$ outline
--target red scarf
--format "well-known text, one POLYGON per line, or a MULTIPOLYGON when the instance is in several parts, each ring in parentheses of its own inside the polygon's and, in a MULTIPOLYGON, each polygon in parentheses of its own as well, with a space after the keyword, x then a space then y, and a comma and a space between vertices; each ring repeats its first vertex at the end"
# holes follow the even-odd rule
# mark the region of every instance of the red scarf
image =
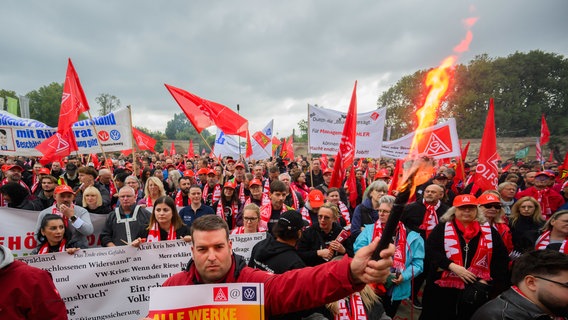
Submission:
MULTIPOLYGON (((220 184, 216 184, 214 188, 212 197, 211 201, 211 205, 212 204, 216 202, 220 199, 221 195, 221 188, 220 184)), ((202 197, 204 202, 206 203, 208 194, 209 192, 209 184, 205 184, 203 191, 202 197)))
MULTIPOLYGON (((240 226, 233 229, 230 234, 234 235, 235 234, 244 234, 245 232, 245 228, 244 226, 240 226)), ((266 228, 263 227, 259 225, 257 229, 257 232, 265 232, 267 231, 266 228)))
MULTIPOLYGON (((224 210, 225 205, 221 202, 223 202, 222 199, 218 202, 216 210, 216 215, 220 217, 224 220, 226 220, 226 216, 224 210)), ((233 202, 230 207, 231 212, 231 216, 236 219, 236 216, 238 212, 238 204, 233 202)))
MULTIPOLYGON (((266 228, 268 227, 268 223, 272 214, 272 205, 270 201, 269 203, 265 204, 263 204, 260 208, 260 222, 259 226, 266 228)), ((281 210, 281 213, 283 213, 287 210, 287 206, 285 205, 284 204, 281 210)))
MULTIPOLYGON (((469 266, 468 270, 480 278, 487 281, 491 280, 489 268, 492 254, 492 242, 491 227, 488 222, 480 226, 478 221, 472 222, 468 228, 464 228, 460 221, 454 220, 461 231, 463 228, 463 236, 467 243, 481 230, 481 234, 476 252, 469 266)), ((463 261, 462 249, 458 237, 457 233, 452 222, 446 222, 444 234, 444 246, 447 257, 454 263, 460 266, 464 266, 463 261)), ((440 279, 435 281, 440 287, 464 289, 465 285, 459 276, 449 270, 445 270, 440 279)))
POLYGON ((245 203, 246 199, 245 197, 245 193, 244 182, 240 182, 240 184, 238 188, 239 190, 239 200, 241 203, 245 203))
MULTIPOLYGON (((550 237, 551 231, 546 231, 538 238, 536 242, 535 249, 539 250, 543 250, 546 249, 550 242, 550 237)), ((568 247, 567 243, 568 241, 568 237, 566 237, 561 246, 559 250, 561 252, 565 254, 568 254, 568 247)))
POLYGON ((362 300, 359 292, 354 292, 349 298, 347 302, 345 298, 338 301, 339 307, 339 314, 334 317, 335 320, 352 320, 367 319, 366 311, 362 300))
POLYGON ((426 211, 424 215, 422 224, 420 225, 419 229, 424 230, 425 230, 425 235, 426 239, 428 238, 431 232, 438 223, 439 223, 438 218, 436 211, 440 206, 442 201, 438 201, 436 205, 431 205, 427 203, 423 199, 423 203, 426 208, 426 211))
POLYGON ((346 205, 341 201, 339 201, 338 206, 340 210, 340 212, 342 216, 345 220, 346 221, 346 225, 350 225, 351 224, 350 219, 350 214, 348 209, 346 205))
POLYGON ((300 211, 301 214, 303 219, 304 220, 308 222, 308 226, 312 226, 312 222, 311 218, 309 214, 309 210, 305 207, 303 207, 300 211))
MULTIPOLYGON (((45 254, 49 253, 49 243, 47 242, 40 247, 38 254, 45 254)), ((62 239, 62 240, 59 246, 58 252, 64 252, 66 249, 65 244, 66 246, 66 239, 62 239)))
MULTIPOLYGON (((402 222, 399 222, 398 225, 395 244, 395 253, 393 259, 393 267, 400 271, 405 270, 406 256, 406 245, 407 231, 405 227, 402 222)), ((383 226, 379 220, 377 220, 374 225, 372 240, 377 237, 381 238, 383 230, 383 226)))
POLYGON ((537 200, 541 206, 541 208, 542 216, 544 220, 548 220, 552 214, 552 211, 549 205, 548 197, 549 189, 550 188, 546 188, 542 190, 536 190, 537 192, 537 200))
MULTIPOLYGON (((175 203, 177 207, 184 207, 183 202, 183 194, 181 190, 177 192, 175 199, 175 203)), ((188 201, 188 206, 189 204, 189 199, 188 201)))
POLYGON ((293 206, 294 210, 298 210, 300 209, 299 204, 299 200, 295 191, 290 187, 290 191, 292 198, 293 202, 293 206))
MULTIPOLYGON (((145 240, 148 242, 154 242, 161 241, 160 236, 160 230, 159 225, 156 221, 150 230, 149 230, 147 239, 145 240)), ((176 240, 177 237, 175 229, 173 224, 171 224, 169 229, 167 239, 165 240, 176 240)))
POLYGON ((149 195, 146 199, 146 207, 153 207, 153 202, 150 196, 149 195))

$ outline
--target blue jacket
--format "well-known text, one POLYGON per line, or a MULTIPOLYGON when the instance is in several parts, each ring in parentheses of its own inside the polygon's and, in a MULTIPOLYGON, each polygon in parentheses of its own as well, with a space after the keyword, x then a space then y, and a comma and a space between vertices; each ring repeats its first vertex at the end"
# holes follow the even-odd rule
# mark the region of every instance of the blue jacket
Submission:
MULTIPOLYGON (((417 232, 412 231, 407 228, 407 237, 405 269, 401 273, 403 277, 403 282, 399 285, 394 286, 391 299, 397 301, 403 300, 409 298, 411 293, 411 280, 413 276, 415 277, 423 272, 423 262, 425 254, 424 240, 422 238, 417 232)), ((354 251, 357 252, 362 247, 366 246, 371 242, 374 228, 374 224, 367 224, 365 228, 359 235, 355 241, 354 246, 354 251)))

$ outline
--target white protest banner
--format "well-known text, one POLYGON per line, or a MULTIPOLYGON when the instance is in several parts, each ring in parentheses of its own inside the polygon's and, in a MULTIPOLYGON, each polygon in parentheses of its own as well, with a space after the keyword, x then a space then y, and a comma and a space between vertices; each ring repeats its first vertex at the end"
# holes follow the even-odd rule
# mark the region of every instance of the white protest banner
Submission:
MULTIPOLYGON (((418 144, 418 153, 425 156, 436 159, 455 157, 460 156, 459 140, 456 127, 456 123, 454 118, 449 118, 446 122, 427 128, 421 131, 423 135, 421 140, 418 144)), ((382 157, 400 159, 404 159, 408 156, 415 133, 415 131, 394 141, 383 142, 382 149, 382 157)))
POLYGON ((217 129, 214 148, 214 152, 217 157, 221 156, 222 157, 230 156, 238 159, 240 155, 246 153, 246 139, 242 138, 240 140, 240 149, 239 146, 239 136, 226 134, 218 128, 217 129))
MULTIPOLYGON (((169 277, 185 268, 191 257, 190 244, 182 240, 145 243, 138 248, 130 246, 124 246, 81 250, 72 255, 65 253, 57 253, 29 256, 18 258, 33 266, 49 271, 59 292, 67 307, 69 319, 73 320, 100 319, 140 319, 148 313, 150 288, 159 287, 169 277)), ((244 256, 246 260, 250 259, 250 253, 255 244, 266 237, 265 233, 230 235, 233 242, 233 251, 244 256)))
MULTIPOLYGON (((131 123, 128 109, 124 108, 115 112, 95 118, 76 122, 73 126, 76 140, 79 148, 78 153, 86 154, 102 152, 99 144, 99 140, 105 152, 112 152, 126 150, 132 148, 132 142, 131 123), (99 139, 97 139, 94 129, 92 125, 93 121, 96 126, 99 139)), ((36 120, 20 118, 4 111, 0 111, 0 155, 27 156, 40 156, 42 155, 35 147, 54 134, 58 130, 36 120)))
POLYGON ((150 292, 149 317, 157 320, 166 319, 194 319, 237 320, 264 319, 264 284, 252 283, 224 283, 222 284, 209 284, 185 286, 151 288, 150 292))
MULTIPOLYGON (((27 256, 36 248, 37 243, 34 237, 36 230, 34 230, 40 211, 33 211, 3 207, 0 207, 0 215, 2 218, 2 223, 0 223, 0 244, 7 247, 17 256, 27 256)), ((106 219, 106 215, 90 214, 91 222, 94 228, 94 234, 87 237, 89 243, 89 247, 95 247, 100 245, 100 233, 104 225, 106 219)))
MULTIPOLYGON (((310 105, 308 107, 309 116, 308 120, 309 136, 309 152, 313 153, 333 155, 337 154, 347 113, 310 105)), ((382 108, 373 111, 357 114, 356 157, 368 157, 377 158, 381 156, 381 151, 386 113, 386 108, 382 108)))
POLYGON ((271 120, 263 129, 252 134, 251 139, 253 154, 249 158, 257 160, 261 160, 266 159, 272 157, 272 144, 273 128, 273 124, 274 120, 271 120))

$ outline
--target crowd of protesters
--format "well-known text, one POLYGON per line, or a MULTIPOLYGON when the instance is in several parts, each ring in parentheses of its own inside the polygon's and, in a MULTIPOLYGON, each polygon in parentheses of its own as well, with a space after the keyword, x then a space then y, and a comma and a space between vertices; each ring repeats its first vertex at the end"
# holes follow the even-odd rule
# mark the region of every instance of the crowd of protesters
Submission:
POLYGON ((495 190, 471 190, 476 163, 466 163, 462 181, 456 179, 456 164, 451 161, 435 163, 430 179, 418 186, 410 199, 403 204, 396 203, 395 161, 380 159, 355 159, 355 184, 330 185, 334 164, 332 159, 316 158, 280 159, 257 161, 199 156, 189 159, 181 155, 143 154, 135 157, 115 156, 94 163, 90 157, 71 156, 44 166, 32 158, 1 157, 0 206, 39 211, 35 234, 37 246, 33 253, 71 252, 88 247, 86 237, 94 233, 90 215, 105 215, 106 219, 100 238, 101 246, 138 245, 142 242, 182 239, 191 242, 191 226, 194 221, 205 215, 216 215, 222 219, 232 234, 267 232, 267 238, 253 249, 249 266, 275 273, 327 263, 337 257, 350 256, 379 237, 391 212, 396 209, 402 210, 402 217, 393 240, 395 246, 392 273, 385 284, 367 286, 364 308, 353 307, 357 296, 348 297, 338 303, 284 315, 282 319, 299 319, 306 317, 329 319, 350 319, 367 314, 369 319, 379 314, 382 319, 394 318, 401 303, 406 299, 410 306, 420 311, 420 319, 469 319, 486 301, 502 298, 501 293, 518 294, 532 301, 538 307, 532 311, 552 318, 568 316, 568 265, 552 275, 559 279, 546 284, 563 286, 559 301, 533 301, 518 289, 525 276, 519 277, 525 271, 513 271, 517 260, 536 250, 551 250, 568 255, 568 181, 556 163, 518 163, 510 160, 500 164, 499 183, 495 190), (511 287, 517 291, 505 291, 511 287))

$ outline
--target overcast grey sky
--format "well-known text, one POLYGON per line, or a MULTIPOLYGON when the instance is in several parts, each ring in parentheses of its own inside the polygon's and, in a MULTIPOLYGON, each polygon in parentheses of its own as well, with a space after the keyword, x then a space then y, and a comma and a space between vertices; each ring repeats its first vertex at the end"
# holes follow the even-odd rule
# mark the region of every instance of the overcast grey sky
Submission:
POLYGON ((346 1, 333 0, 241 1, 148 1, 144 0, 98 1, 85 0, 23 1, 3 1, 0 23, 0 89, 12 90, 21 95, 53 82, 63 83, 69 56, 74 63, 93 112, 99 108, 94 99, 101 93, 116 95, 124 105, 133 105, 133 125, 164 131, 168 120, 181 110, 162 84, 167 83, 233 108, 240 104, 241 114, 249 120, 251 131, 261 130, 271 118, 275 119, 275 131, 281 136, 290 134, 300 119, 307 118, 307 103, 346 111, 355 80, 358 80, 358 111, 375 109, 378 96, 403 76, 419 70, 437 66, 466 35, 463 19, 474 16, 480 18, 472 28, 473 38, 469 50, 460 57, 458 63, 466 63, 479 54, 486 53, 493 57, 504 57, 517 51, 526 52, 537 49, 568 56, 568 0, 467 1, 455 0, 376 0, 346 1))

